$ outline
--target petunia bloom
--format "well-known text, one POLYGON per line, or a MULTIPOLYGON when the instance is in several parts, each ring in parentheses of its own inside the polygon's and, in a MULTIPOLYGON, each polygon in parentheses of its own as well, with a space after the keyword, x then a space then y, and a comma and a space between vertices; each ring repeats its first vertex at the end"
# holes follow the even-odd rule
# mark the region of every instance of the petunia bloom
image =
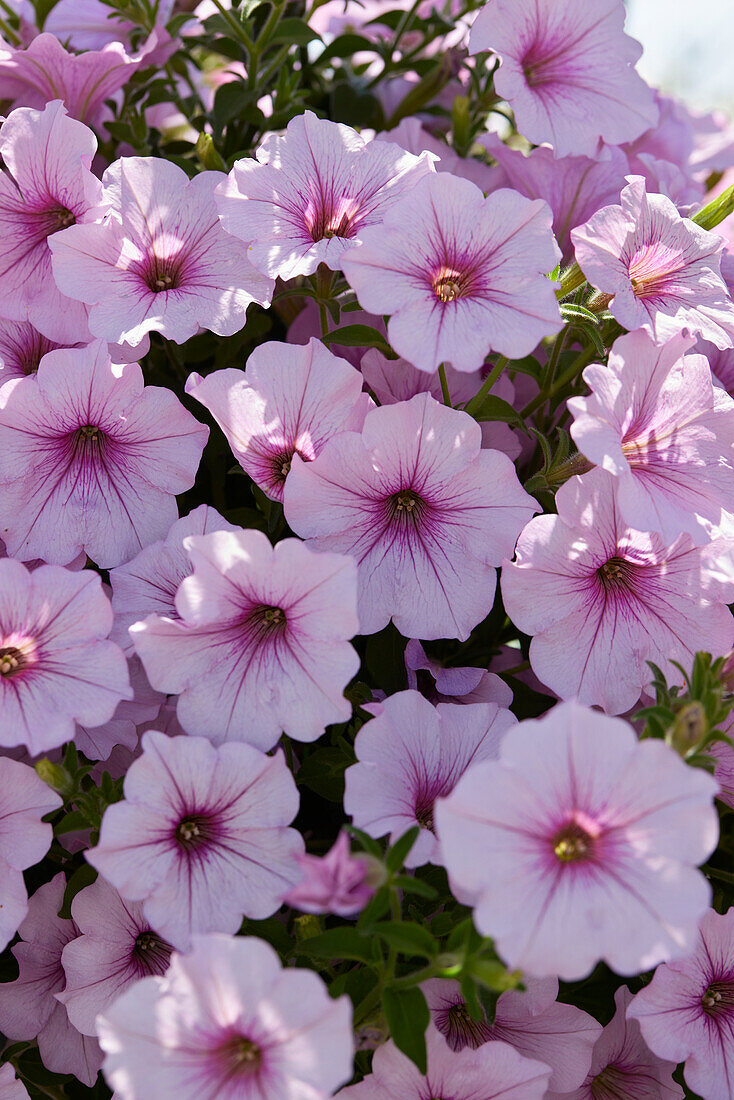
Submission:
POLYGON ((288 278, 314 273, 321 262, 331 269, 340 269, 343 252, 369 227, 379 223, 402 195, 412 193, 417 181, 433 170, 434 155, 426 152, 416 157, 391 143, 377 140, 366 141, 352 127, 317 118, 311 111, 292 118, 284 135, 270 134, 257 150, 256 157, 237 161, 228 178, 217 187, 216 202, 224 229, 246 243, 252 264, 270 278, 288 278))
POLYGON ((389 211, 381 224, 361 233, 361 243, 344 254, 342 268, 362 307, 373 314, 391 314, 387 334, 396 353, 420 369, 434 373, 444 361, 458 370, 470 372, 480 368, 490 349, 514 359, 528 355, 544 337, 560 331, 561 319, 552 283, 545 276, 561 258, 551 230, 551 212, 545 201, 531 201, 505 188, 486 197, 473 183, 447 174, 434 174, 418 182, 409 194, 389 211))
POLYGON ((687 330, 713 342, 720 350, 734 345, 734 307, 721 274, 722 239, 680 215, 672 201, 664 195, 647 194, 643 177, 631 176, 621 195, 621 205, 607 206, 593 215, 585 225, 571 231, 577 262, 591 284, 606 295, 612 296, 609 308, 621 325, 631 331, 642 327, 658 344, 687 330))
POLYGON ((60 348, 61 344, 46 337, 28 321, 16 321, 0 318, 0 384, 13 378, 22 378, 36 372, 44 355, 48 352, 60 348))
POLYGON ((416 824, 422 829, 406 860, 406 867, 417 867, 429 862, 442 863, 441 853, 435 836, 434 807, 436 799, 449 794, 469 767, 477 761, 496 758, 502 738, 516 720, 510 711, 493 704, 439 704, 436 708, 416 691, 409 690, 387 697, 379 714, 361 728, 357 735, 354 747, 358 762, 346 769, 344 807, 356 826, 375 838, 390 834, 391 844, 416 824))
POLYGON ((65 565, 83 549, 100 567, 116 566, 128 560, 147 544, 164 536, 177 516, 175 495, 191 487, 209 431, 184 408, 172 392, 162 387, 144 387, 142 371, 138 364, 112 365, 105 342, 99 341, 82 348, 56 350, 46 355, 36 375, 12 380, 0 388, 0 532, 10 554, 26 560, 37 558, 65 565))
POLYGON ((18 963, 20 976, 14 981, 0 985, 0 1031, 10 1040, 36 1040, 43 1064, 52 1073, 71 1073, 90 1088, 95 1083, 102 1060, 102 1055, 96 1039, 82 1035, 70 1022, 66 1009, 54 995, 64 989, 65 979, 61 958, 64 947, 79 934, 73 920, 58 917, 64 898, 66 883, 63 873, 59 873, 50 881, 39 887, 30 899, 28 915, 20 926, 21 941, 11 949, 18 963))
POLYGON ((285 490, 285 514, 290 527, 316 549, 350 554, 358 564, 360 630, 365 635, 381 630, 391 619, 404 636, 431 639, 444 637, 467 638, 472 628, 488 614, 494 600, 494 567, 504 553, 511 552, 523 523, 538 509, 533 499, 521 488, 512 462, 497 450, 482 450, 480 426, 465 413, 440 404, 423 392, 410 400, 369 411, 361 434, 346 432, 331 439, 313 462, 305 463, 295 456, 285 490))
POLYGON ((557 157, 578 155, 595 156, 600 139, 613 146, 634 140, 657 122, 658 114, 652 91, 633 69, 643 50, 640 44, 623 33, 625 10, 622 0, 565 0, 561 5, 554 0, 495 0, 479 12, 470 35, 470 53, 492 50, 502 61, 494 77, 496 91, 513 107, 519 132, 534 144, 551 143, 557 157))
POLYGON ((322 858, 307 853, 299 856, 298 861, 304 877, 285 897, 284 904, 295 907, 303 912, 321 914, 329 913, 345 917, 357 916, 374 894, 374 887, 369 883, 370 871, 370 857, 351 854, 348 834, 342 831, 328 853, 322 858))
POLYGON ((119 1100, 157 1100, 174 1095, 182 1100, 202 1100, 203 1096, 223 1100, 261 1100, 265 1098, 327 1100, 352 1074, 353 1044, 350 1001, 345 995, 332 1000, 321 978, 310 970, 283 968, 273 948, 263 940, 219 935, 195 936, 191 955, 174 954, 165 978, 144 978, 116 1000, 98 1020, 100 1042, 105 1053, 103 1073, 119 1100))
POLYGON ((124 901, 109 883, 101 877, 75 895, 71 907, 72 917, 79 935, 67 943, 62 952, 61 961, 65 976, 65 989, 56 997, 66 1008, 70 1021, 83 1035, 96 1036, 95 1018, 130 986, 145 976, 165 974, 172 951, 171 945, 150 927, 139 903, 124 901))
POLYGON ((305 347, 271 341, 256 348, 248 360, 245 372, 235 369, 218 370, 204 378, 195 373, 189 376, 185 391, 204 405, 220 425, 238 462, 245 471, 271 498, 282 500, 284 486, 294 454, 309 462, 320 452, 328 439, 344 430, 359 431, 372 402, 362 391, 362 377, 354 368, 331 352, 319 340, 311 339, 305 347))
POLYGON ((32 756, 74 739, 75 722, 95 727, 109 720, 121 699, 132 699, 126 661, 120 649, 107 638, 112 625, 112 611, 98 575, 90 571, 73 572, 56 566, 43 565, 31 572, 14 559, 1 559, 0 570, 0 746, 24 745, 32 756))
POLYGON ((618 338, 610 352, 608 366, 591 365, 582 372, 591 396, 571 398, 567 403, 575 419, 570 432, 581 453, 607 473, 622 520, 637 530, 658 532, 667 544, 686 531, 698 544, 710 541, 712 527, 717 527, 726 519, 734 521, 734 400, 713 383, 710 367, 704 355, 688 354, 695 341, 688 335, 673 337, 660 347, 642 330, 618 338))
POLYGON ((427 1074, 423 1076, 416 1066, 390 1041, 379 1048, 374 1055, 372 1073, 359 1083, 342 1090, 338 1095, 343 1100, 423 1100, 442 1097, 452 1100, 535 1100, 545 1097, 551 1068, 539 1062, 524 1057, 505 1042, 490 1042, 476 1050, 452 1051, 435 1028, 429 1025, 426 1035, 428 1058, 427 1074))
POLYGON ((5 167, 0 173, 0 233, 3 243, 0 265, 0 311, 7 319, 30 322, 44 335, 61 343, 74 342, 87 327, 86 309, 59 290, 52 274, 50 240, 65 227, 95 219, 100 213, 102 186, 89 169, 98 145, 95 136, 86 126, 68 117, 62 103, 55 99, 41 111, 29 108, 16 109, 3 124, 0 136, 0 154, 5 167))
POLYGON ((508 615, 521 631, 531 635, 530 664, 538 679, 562 698, 575 698, 618 715, 632 708, 651 679, 649 660, 663 668, 670 682, 682 682, 673 660, 688 667, 698 649, 717 655, 726 653, 734 641, 734 619, 728 609, 729 586, 712 578, 704 554, 685 533, 667 547, 658 534, 633 530, 622 519, 606 474, 598 468, 565 484, 557 495, 558 514, 533 518, 518 539, 516 561, 503 563, 502 592, 508 615))
POLYGON ((118 891, 125 901, 142 902, 142 912, 152 929, 179 949, 187 949, 193 932, 236 931, 244 915, 256 920, 268 917, 279 908, 286 893, 301 877, 297 857, 303 850, 303 842, 296 830, 287 827, 298 810, 298 792, 281 752, 270 758, 246 743, 214 747, 204 738, 172 737, 149 730, 142 738, 143 753, 128 769, 124 785, 124 800, 105 809, 98 845, 86 852, 87 859, 118 891))
POLYGON ((16 1078, 14 1067, 10 1062, 6 1062, 0 1069, 0 1100, 29 1100, 29 1095, 23 1084, 16 1078))
POLYGON ((189 536, 209 534, 213 531, 236 531, 240 529, 225 520, 215 509, 207 505, 199 505, 186 516, 174 522, 163 540, 159 540, 147 546, 128 562, 109 571, 112 590, 112 607, 115 615, 111 636, 127 655, 134 654, 134 645, 129 633, 129 627, 153 614, 174 618, 178 617, 175 604, 176 592, 181 581, 191 574, 193 568, 188 554, 184 547, 184 539, 189 536))
POLYGON ((467 1047, 475 1050, 491 1040, 508 1043, 524 1056, 544 1063, 551 1068, 550 1089, 568 1093, 583 1081, 591 1065, 592 1049, 602 1033, 602 1026, 588 1014, 575 1006, 558 1002, 558 982, 555 978, 537 979, 525 978, 525 991, 511 990, 501 993, 497 1000, 495 1020, 491 1023, 474 1021, 469 1014, 458 982, 442 979, 431 979, 422 986, 434 1023, 452 1050, 459 1051, 467 1047))
POLYGON ((684 956, 694 945, 698 922, 709 904, 711 886, 697 868, 717 846, 719 828, 713 800, 717 784, 707 773, 687 766, 674 751, 658 740, 638 741, 631 725, 573 703, 558 704, 540 720, 525 720, 504 734, 497 761, 485 760, 470 768, 447 798, 438 800, 435 810, 437 835, 453 894, 474 908, 474 923, 481 935, 492 936, 503 960, 532 977, 584 978, 601 959, 621 974, 636 974, 664 960, 684 956))
POLYGON ((464 667, 447 667, 428 657, 423 647, 417 639, 409 639, 405 649, 405 663, 409 688, 418 690, 432 703, 450 703, 462 705, 477 703, 496 703, 502 707, 510 707, 513 696, 511 688, 501 677, 482 668, 464 667))
POLYGON ((590 1070, 584 1082, 572 1091, 567 1090, 549 1091, 547 1100, 615 1100, 619 1097, 629 1100, 683 1100, 683 1090, 671 1079, 677 1063, 659 1059, 645 1043, 637 1021, 626 1017, 627 1010, 633 999, 627 987, 621 985, 615 993, 615 1015, 603 1031, 594 1048, 590 1070))
POLYGON ((89 305, 89 327, 94 336, 137 346, 149 332, 157 332, 179 344, 189 339, 202 327, 226 337, 243 328, 249 303, 270 304, 272 284, 252 267, 241 244, 222 231, 214 204, 214 189, 220 176, 208 171, 190 179, 180 167, 161 158, 123 157, 106 170, 103 180, 108 213, 104 224, 74 225, 51 240, 54 279, 63 293, 89 305))
POLYGON ((62 800, 36 774, 28 765, 2 756, 0 760, 0 950, 4 950, 28 913, 28 897, 22 871, 41 861, 53 841, 51 824, 42 822, 42 817, 62 806, 62 800))
POLYGON ((216 742, 242 740, 267 751, 284 732, 300 741, 314 741, 328 724, 349 719, 352 705, 341 694, 361 662, 348 640, 360 631, 356 611, 356 566, 346 555, 315 553, 296 539, 281 540, 274 548, 259 530, 232 532, 221 531, 185 539, 184 546, 193 564, 193 573, 180 584, 175 601, 178 618, 152 615, 129 630, 152 685, 158 690, 179 695, 177 713, 183 729, 216 742))
POLYGON ((685 1062, 684 1077, 689 1088, 705 1100, 730 1100, 734 1073, 734 909, 729 909, 723 916, 710 909, 701 921, 697 941, 688 957, 658 967, 651 982, 636 995, 627 1011, 628 1018, 639 1022, 645 1042, 658 1057, 676 1063, 685 1062))

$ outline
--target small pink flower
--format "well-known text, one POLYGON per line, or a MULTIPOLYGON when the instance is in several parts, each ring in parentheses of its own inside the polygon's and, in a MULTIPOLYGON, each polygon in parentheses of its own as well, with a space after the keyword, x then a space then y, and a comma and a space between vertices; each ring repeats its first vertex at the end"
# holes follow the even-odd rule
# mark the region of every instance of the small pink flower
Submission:
POLYGON ((287 827, 298 810, 298 793, 281 751, 271 758, 246 744, 229 744, 216 749, 205 738, 167 736, 150 730, 142 738, 143 754, 129 766, 124 783, 124 800, 106 808, 98 845, 86 852, 87 859, 117 890, 126 902, 142 902, 143 915, 157 933, 179 948, 187 949, 193 932, 237 931, 244 914, 258 921, 272 915, 301 876, 297 856, 303 852, 303 842, 297 831, 287 827))
POLYGON ((502 59, 494 78, 496 91, 512 106, 520 133, 534 144, 551 143, 557 157, 580 155, 594 157, 601 139, 611 145, 631 141, 657 123, 658 113, 651 90, 633 69, 642 52, 641 45, 623 33, 625 10, 620 0, 522 0, 496 0, 481 9, 471 31, 470 52, 492 50, 502 59))
POLYGON ((0 384, 13 378, 21 378, 35 373, 44 355, 63 345, 45 336, 27 321, 16 321, 0 318, 0 384))
POLYGON ((192 573, 192 565, 183 541, 188 536, 209 534, 213 531, 236 531, 240 529, 226 521, 214 508, 201 504, 186 516, 174 522, 163 540, 159 540, 147 546, 125 564, 110 570, 110 581, 112 588, 112 607, 115 615, 111 636, 128 656, 135 653, 134 645, 129 633, 129 627, 153 614, 178 619, 175 603, 176 592, 181 581, 192 573))
POLYGON ((30 899, 28 915, 20 926, 21 941, 11 949, 19 965, 19 976, 15 981, 0 985, 0 1031, 10 1040, 36 1040, 45 1070, 55 1073, 73 1073, 84 1085, 94 1086, 102 1060, 102 1054, 95 1038, 82 1035, 70 1022, 66 1009, 54 995, 64 989, 65 979, 61 958, 64 947, 79 934, 74 921, 57 916, 64 899, 66 883, 63 873, 59 873, 50 881, 39 887, 30 899))
POLYGON ((463 705, 478 703, 495 703, 502 707, 510 707, 513 697, 512 690, 502 678, 481 668, 463 667, 447 667, 428 657, 419 641, 411 638, 405 647, 405 661, 409 689, 417 689, 432 703, 447 703, 463 705), (420 675, 428 672, 428 677, 420 675))
POLYGON ((327 1100, 352 1074, 353 1044, 350 1001, 345 995, 332 1000, 319 976, 308 970, 283 968, 273 948, 260 939, 209 935, 195 937, 191 955, 174 954, 165 978, 146 977, 120 996, 98 1020, 99 1038, 106 1056, 102 1071, 119 1100, 160 1100, 171 1097, 229 1100, 327 1100))
POLYGON ((208 409, 224 432, 236 458, 247 474, 273 499, 282 500, 284 486, 295 453, 308 462, 317 456, 327 440, 344 430, 360 431, 372 402, 362 391, 362 378, 358 371, 333 354, 319 341, 311 339, 306 347, 275 342, 263 343, 248 359, 246 372, 234 369, 216 371, 204 378, 195 373, 189 376, 185 390, 208 409))
POLYGON ((22 872, 40 861, 46 853, 52 841, 52 827, 40 819, 48 813, 61 807, 62 801, 26 764, 1 756, 0 761, 0 950, 4 950, 28 913, 28 899, 22 872))
POLYGON ((36 375, 12 380, 0 388, 0 514, 3 520, 1 533, 10 553, 26 560, 38 558, 64 565, 83 549, 102 568, 119 565, 155 539, 163 537, 178 514, 175 495, 191 487, 208 433, 167 388, 144 387, 142 369, 136 364, 112 365, 105 342, 98 341, 84 348, 55 350, 46 355, 36 375))
POLYGON ((308 110, 290 121, 284 135, 270 134, 258 149, 255 157, 238 160, 227 178, 217 188, 216 201, 224 229, 248 245, 248 254, 253 264, 267 276, 286 279, 315 272, 320 263, 338 270, 344 250, 361 237, 365 228, 381 223, 387 211, 426 174, 432 171, 433 156, 429 152, 417 157, 386 141, 366 141, 349 126, 318 118, 308 110))
POLYGON ((345 812, 351 816, 355 826, 375 837, 381 837, 389 833, 391 844, 417 823, 421 831, 406 860, 406 867, 417 867, 429 862, 443 863, 434 828, 434 804, 437 798, 448 795, 468 768, 477 761, 496 758, 501 740, 516 720, 509 711, 494 704, 475 704, 460 707, 452 704, 432 705, 417 692, 408 690, 389 697, 382 704, 379 714, 360 729, 354 747, 358 763, 346 768, 345 812))
POLYGON ((551 231, 551 211, 544 201, 531 201, 510 190, 499 190, 486 197, 473 183, 448 174, 434 174, 419 181, 410 192, 387 213, 381 225, 364 230, 360 244, 344 254, 342 267, 364 310, 376 314, 391 314, 387 335, 396 352, 419 369, 434 373, 443 362, 450 362, 456 370, 470 372, 480 368, 490 349, 514 359, 530 354, 543 337, 556 333, 562 325, 552 283, 545 276, 561 257, 551 231))
POLYGON ((710 909, 701 920, 697 939, 688 957, 658 967, 651 982, 636 995, 627 1011, 628 1018, 639 1022, 644 1040, 656 1055, 673 1063, 685 1062, 684 1077, 689 1088, 706 1100, 730 1100, 734 1076, 734 909, 730 909, 723 916, 710 909))
POLYGON ((490 1042, 476 1050, 452 1051, 435 1028, 429 1025, 426 1035, 428 1067, 426 1076, 390 1041, 379 1048, 373 1058, 372 1073, 359 1083, 342 1090, 338 1095, 341 1100, 428 1100, 433 1097, 448 1100, 519 1100, 541 1100, 546 1094, 551 1069, 540 1062, 523 1057, 506 1042, 490 1042))
POLYGON ((566 1093, 580 1084, 589 1070, 594 1045, 602 1032, 601 1025, 588 1014, 574 1006, 558 1002, 558 982, 555 978, 537 979, 525 978, 525 992, 511 990, 499 995, 493 1024, 474 1021, 469 1014, 458 982, 441 979, 431 979, 422 986, 434 1023, 452 1050, 476 1049, 491 1041, 508 1043, 524 1056, 544 1063, 553 1069, 548 1087, 566 1093))
POLYGON ((41 565, 32 573, 14 559, 1 559, 0 566, 0 743, 4 746, 25 745, 31 757, 74 739, 76 721, 92 727, 110 720, 120 700, 132 698, 126 662, 120 649, 107 639, 112 623, 112 611, 98 575, 90 571, 73 572, 56 566, 41 565))
POLYGON ((620 986, 615 993, 616 1012, 611 1022, 605 1027, 594 1048, 591 1066, 585 1081, 573 1091, 563 1090, 549 1092, 547 1100, 604 1100, 622 1097, 626 1100, 683 1100, 683 1090, 671 1079, 677 1063, 659 1059, 648 1047, 643 1039, 638 1022, 625 1016, 633 998, 626 986, 620 986))
POLYGON ((695 342, 689 335, 673 337, 660 347, 642 330, 618 338, 610 353, 608 366, 591 365, 582 372, 591 396, 571 398, 567 404, 575 419, 570 432, 580 451, 607 473, 621 518, 633 529, 658 532, 666 543, 671 543, 684 531, 698 544, 710 541, 711 529, 734 519, 734 400, 713 384, 710 367, 702 355, 687 354, 695 342))
MULTIPOLYGON (((603 707, 609 713, 623 713, 633 707, 652 678, 648 660, 662 667, 670 682, 682 683, 680 671, 670 662, 677 661, 689 668, 695 652, 701 649, 718 656, 728 652, 734 641, 734 620, 727 606, 731 586, 723 578, 720 584, 710 572, 706 548, 696 548, 686 533, 666 547, 659 535, 632 529, 622 520, 607 474, 598 469, 566 483, 557 494, 558 514, 533 518, 518 539, 516 561, 503 563, 502 592, 508 615, 522 632, 533 636, 530 648, 530 663, 539 680, 561 697, 603 707)), ((731 550, 729 540, 722 541, 723 551, 731 550)))
POLYGON ((447 172, 455 176, 462 177, 470 180, 486 193, 497 189, 499 173, 497 169, 490 168, 484 161, 472 156, 462 157, 445 141, 426 130, 417 117, 408 117, 401 120, 397 127, 380 133, 376 136, 384 142, 393 142, 414 155, 419 155, 424 151, 429 151, 439 158, 434 165, 436 172, 447 172))
POLYGON ((593 215, 587 223, 571 232, 577 260, 589 282, 600 291, 611 296, 610 310, 621 325, 631 331, 642 327, 658 344, 687 330, 713 342, 719 349, 730 348, 734 343, 734 307, 721 274, 722 239, 680 215, 672 201, 664 195, 647 194, 643 177, 630 176, 628 186, 621 192, 621 205, 607 206, 593 215))
POLYGON ((316 549, 350 554, 358 563, 360 628, 363 635, 378 632, 392 619, 404 636, 431 639, 446 637, 466 639, 472 628, 489 614, 494 598, 494 567, 504 553, 511 552, 523 523, 536 511, 535 501, 521 488, 511 461, 497 450, 482 450, 479 424, 463 412, 443 406, 423 392, 410 400, 369 411, 361 434, 347 431, 331 439, 313 462, 305 463, 295 456, 285 490, 285 513, 290 527, 316 549))
MULTIPOLYGON (((105 723, 93 727, 77 724, 74 733, 75 747, 90 760, 107 761, 116 747, 121 746, 130 753, 134 753, 139 746, 138 725, 156 720, 166 697, 150 686, 139 658, 133 653, 128 660, 128 669, 133 698, 121 700, 111 719, 105 723)), ((110 640, 114 640, 114 624, 110 640)))
POLYGON ((244 248, 221 230, 213 198, 219 174, 204 171, 190 180, 180 167, 161 158, 123 157, 108 168, 103 178, 109 211, 103 224, 74 225, 51 241, 54 279, 63 292, 89 306, 89 328, 93 334, 111 342, 124 341, 136 347, 152 331, 181 344, 204 327, 220 335, 231 335, 244 327, 248 305, 255 301, 264 306, 270 303, 272 283, 256 271, 248 261, 244 248))
POLYGON ((245 741, 267 751, 284 732, 300 741, 314 741, 328 724, 348 720, 352 709, 342 692, 359 667, 359 657, 348 641, 360 630, 356 612, 356 567, 346 555, 315 553, 296 539, 283 539, 273 548, 265 535, 255 530, 230 532, 222 531, 183 540, 194 572, 181 583, 176 598, 177 618, 152 615, 129 630, 152 685, 158 690, 179 695, 177 713, 184 730, 219 743, 229 740, 245 741))
POLYGON ((303 912, 319 914, 333 914, 343 917, 352 917, 358 914, 374 894, 374 888, 367 882, 370 870, 368 857, 351 855, 349 838, 346 832, 341 832, 329 852, 323 857, 306 854, 298 856, 298 862, 305 877, 285 897, 284 904, 295 907, 303 912))
POLYGON ((711 776, 687 765, 660 740, 638 742, 631 725, 573 703, 558 704, 540 720, 526 720, 505 733, 497 760, 485 760, 470 767, 447 798, 438 800, 435 813, 438 839, 454 896, 474 908, 474 923, 481 935, 492 936, 504 961, 533 977, 584 978, 601 959, 620 974, 637 974, 666 959, 684 956, 694 945, 698 922, 709 904, 711 886, 697 868, 717 846, 719 819, 712 801, 717 788, 711 776))
POLYGON ((68 941, 62 952, 61 961, 65 976, 65 989, 56 997, 66 1008, 70 1021, 83 1035, 96 1036, 96 1017, 132 984, 149 975, 162 975, 167 970, 172 950, 171 945, 151 928, 139 903, 125 902, 113 888, 101 877, 75 895, 70 908, 79 937, 68 941))
POLYGON ((50 241, 58 232, 71 225, 95 219, 101 211, 102 187, 89 168, 98 144, 91 130, 68 116, 62 103, 57 98, 40 111, 29 108, 15 109, 3 124, 0 136, 0 155, 4 164, 0 177, 0 233, 3 243, 0 259, 0 310, 7 319, 30 322, 45 336, 61 343, 74 342, 87 327, 86 309, 59 291, 52 275, 50 241))

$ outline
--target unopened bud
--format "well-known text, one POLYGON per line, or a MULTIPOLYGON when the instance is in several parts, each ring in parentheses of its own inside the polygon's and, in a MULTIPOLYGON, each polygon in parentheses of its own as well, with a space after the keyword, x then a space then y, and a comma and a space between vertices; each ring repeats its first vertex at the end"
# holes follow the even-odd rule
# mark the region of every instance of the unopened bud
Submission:
POLYGON ((693 216, 692 220, 703 229, 711 231, 734 211, 734 184, 717 196, 693 216))
POLYGON ((727 692, 734 693, 734 649, 726 657, 720 675, 721 681, 727 692))
POLYGON ((227 167, 225 162, 218 151, 210 134, 203 132, 198 135, 196 146, 196 153, 200 162, 205 169, 227 172, 227 167))
POLYGON ((687 755, 702 742, 708 730, 708 723, 705 709, 699 701, 692 701, 684 706, 677 714, 669 736, 669 744, 682 756, 687 755))
POLYGON ((499 993, 516 988, 522 983, 522 972, 517 970, 508 971, 504 965, 498 961, 487 959, 476 959, 471 961, 471 972, 478 982, 493 991, 499 993))
POLYGON ((74 786, 71 776, 65 768, 53 762, 47 758, 43 758, 35 764, 35 770, 40 779, 66 799, 73 792, 74 786))
POLYGON ((299 942, 312 938, 322 933, 323 929, 323 924, 322 920, 319 916, 311 914, 305 914, 295 918, 294 925, 295 938, 299 942))

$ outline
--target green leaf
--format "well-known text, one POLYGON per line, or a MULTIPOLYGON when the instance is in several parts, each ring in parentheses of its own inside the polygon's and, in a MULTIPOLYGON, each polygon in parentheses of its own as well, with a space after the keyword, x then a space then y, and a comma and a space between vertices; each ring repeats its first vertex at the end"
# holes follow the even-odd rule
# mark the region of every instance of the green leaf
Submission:
POLYGON ((425 997, 418 987, 401 990, 389 987, 383 991, 382 1003, 383 1009, 394 1043, 417 1067, 420 1073, 425 1075, 427 1071, 427 1057, 425 1032, 430 1020, 430 1014, 425 997))
POLYGON ((85 814, 79 811, 75 811, 66 815, 54 828, 54 835, 57 836, 69 833, 86 830, 90 828, 90 823, 85 814))
POLYGON ((71 919, 71 904, 76 894, 87 886, 92 884, 97 879, 97 872, 89 863, 84 863, 74 872, 68 881, 65 890, 62 905, 58 915, 62 918, 71 919))
POLYGON ((409 875, 396 875, 393 880, 393 884, 402 890, 406 893, 418 895, 427 899, 432 899, 438 897, 438 892, 434 887, 420 879, 409 875))
POLYGON ((490 393, 484 400, 478 411, 474 414, 474 418, 479 421, 500 421, 515 424, 524 429, 524 421, 520 414, 506 401, 490 393))
POLYGON ((376 840, 361 830, 352 825, 345 825, 345 831, 357 840, 365 852, 373 856, 378 860, 382 858, 382 849, 376 840))
POLYGON ((333 58, 351 57, 354 53, 368 51, 375 53, 375 44, 365 37, 349 33, 341 35, 334 39, 316 59, 316 64, 320 65, 333 58))
POLYGON ((344 926, 328 930, 299 944, 295 949, 299 954, 304 954, 323 959, 347 959, 360 961, 369 964, 376 962, 378 955, 375 939, 370 936, 363 935, 355 928, 344 926))
POLYGON ((392 355, 392 350, 384 337, 378 330, 366 325, 348 325, 334 330, 322 338, 323 342, 328 345, 335 344, 348 347, 375 347, 387 354, 392 355))
POLYGON ((385 886, 381 886, 359 915, 357 923, 358 930, 367 932, 371 930, 375 923, 389 911, 390 905, 389 889, 385 886))
POLYGON ((416 955, 429 959, 435 958, 438 953, 438 946, 431 934, 425 927, 417 924, 405 922, 388 921, 375 924, 372 928, 372 932, 379 935, 392 947, 401 953, 410 956, 416 955))
POLYGON ((406 833, 402 835, 388 851, 386 858, 386 866, 388 870, 393 872, 397 871, 403 867, 405 860, 413 846, 420 832, 420 827, 416 825, 410 828, 406 833))
POLYGON ((304 46, 314 40, 321 40, 321 36, 310 27, 304 20, 296 18, 286 18, 281 20, 272 36, 268 41, 268 45, 280 42, 286 42, 293 45, 304 46))

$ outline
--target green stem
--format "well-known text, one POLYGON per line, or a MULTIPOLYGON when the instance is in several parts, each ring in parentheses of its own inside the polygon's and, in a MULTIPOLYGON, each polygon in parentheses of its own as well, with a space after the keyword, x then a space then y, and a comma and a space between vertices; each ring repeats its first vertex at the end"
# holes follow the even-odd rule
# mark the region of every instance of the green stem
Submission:
POLYGON ((586 278, 577 263, 575 263, 561 273, 560 286, 556 292, 556 296, 559 301, 580 287, 586 282, 586 278))
POLYGON ((588 345, 570 365, 567 369, 549 389, 547 393, 541 392, 522 409, 520 415, 524 418, 534 412, 572 381, 593 358, 596 353, 595 345, 588 345))
POLYGON ((21 44, 21 40, 19 36, 10 26, 5 19, 0 18, 0 31, 9 43, 14 46, 18 46, 21 44))
POLYGON ((249 36, 245 31, 242 25, 234 16, 231 11, 225 8, 220 2, 220 0, 213 0, 213 1, 219 12, 232 29, 235 37, 245 46, 249 54, 253 48, 253 43, 249 36))
POLYGON ((328 335, 329 329, 327 307, 323 301, 319 300, 318 303, 322 338, 328 335))
POLYGON ((466 404, 464 411, 473 416, 480 410, 485 399, 509 362, 508 358, 500 356, 492 370, 485 380, 477 394, 466 404))
POLYGON ((445 370, 445 364, 441 363, 438 370, 442 393, 444 404, 447 406, 452 407, 452 403, 445 370))

